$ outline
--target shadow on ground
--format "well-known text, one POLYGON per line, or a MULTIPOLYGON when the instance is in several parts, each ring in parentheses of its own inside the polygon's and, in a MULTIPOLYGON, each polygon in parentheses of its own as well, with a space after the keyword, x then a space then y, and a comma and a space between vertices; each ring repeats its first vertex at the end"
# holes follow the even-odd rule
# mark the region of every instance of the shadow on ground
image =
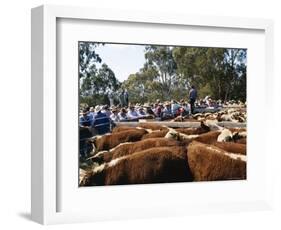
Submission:
POLYGON ((32 214, 28 213, 20 212, 22 213, 18 213, 18 216, 24 219, 31 221, 31 215, 32 214))

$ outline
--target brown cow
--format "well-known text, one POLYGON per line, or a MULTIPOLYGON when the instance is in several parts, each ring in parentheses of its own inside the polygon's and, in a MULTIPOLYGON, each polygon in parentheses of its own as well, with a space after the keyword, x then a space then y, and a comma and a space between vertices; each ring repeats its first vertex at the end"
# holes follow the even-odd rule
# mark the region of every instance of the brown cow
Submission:
POLYGON ((210 132, 202 134, 195 138, 194 140, 197 141, 207 144, 211 144, 218 141, 217 140, 217 139, 220 134, 221 134, 221 131, 210 131, 210 132))
POLYGON ((176 146, 180 146, 181 144, 180 142, 172 139, 162 138, 149 138, 151 139, 140 140, 142 141, 134 142, 122 143, 109 151, 103 151, 99 153, 97 153, 94 157, 88 158, 90 159, 94 162, 102 163, 104 162, 108 162, 114 159, 128 155, 151 148, 156 147, 161 147, 166 146, 164 147, 176 146))
POLYGON ((176 182, 185 182, 192 181, 192 179, 187 162, 186 153, 186 148, 184 147, 172 146, 174 147, 160 147, 152 148, 132 154, 133 155, 124 156, 113 160, 108 163, 103 164, 95 168, 89 172, 80 185, 84 186, 99 185, 111 185, 134 184, 159 183, 176 182))
POLYGON ((165 126, 160 125, 156 124, 141 122, 138 124, 138 128, 139 127, 146 129, 155 130, 161 130, 159 131, 163 130, 165 130, 169 129, 165 126))
POLYGON ((136 130, 136 128, 135 127, 125 126, 116 126, 112 131, 112 133, 117 133, 123 131, 132 130, 136 130))
POLYGON ((206 133, 210 131, 210 128, 207 126, 202 122, 201 121, 201 126, 197 128, 177 128, 175 129, 176 131, 184 134, 189 135, 201 134, 206 133))
POLYGON ((138 129, 134 130, 126 130, 121 132, 109 134, 110 135, 105 135, 92 138, 88 141, 93 145, 93 151, 94 153, 100 151, 112 149, 121 143, 128 142, 132 142, 139 141, 142 137, 143 135, 147 133, 147 131, 143 129, 138 129))
POLYGON ((204 144, 199 142, 193 141, 188 147, 188 152, 187 150, 188 158, 188 162, 190 169, 195 181, 206 181, 223 180, 246 179, 246 156, 240 154, 236 154, 230 153, 211 145, 204 144))
POLYGON ((232 142, 214 142, 213 145, 228 152, 235 153, 239 153, 245 155, 246 155, 246 145, 244 144, 232 142))
POLYGON ((145 134, 142 138, 143 139, 154 138, 158 138, 165 137, 165 136, 168 132, 169 130, 168 129, 166 130, 167 129, 159 131, 154 131, 150 133, 145 134))

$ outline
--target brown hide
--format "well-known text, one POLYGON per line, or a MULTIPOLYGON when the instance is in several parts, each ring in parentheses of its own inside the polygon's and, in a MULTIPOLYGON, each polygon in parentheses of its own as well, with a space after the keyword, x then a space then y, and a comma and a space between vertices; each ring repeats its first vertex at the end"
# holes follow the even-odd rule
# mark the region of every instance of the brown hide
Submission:
POLYGON ((165 136, 168 132, 168 130, 164 130, 160 131, 155 131, 151 133, 146 134, 141 138, 143 139, 154 138, 158 138, 165 137, 165 136))
POLYGON ((228 128, 232 133, 237 132, 246 132, 246 128, 228 128))
POLYGON ((210 132, 202 134, 194 139, 196 141, 197 141, 207 144, 211 144, 218 141, 217 140, 218 136, 222 133, 219 131, 210 131, 210 132))
POLYGON ((117 133, 123 131, 132 130, 136 130, 136 128, 135 127, 125 126, 119 126, 115 127, 112 131, 112 133, 117 133))
POLYGON ((176 182, 191 181, 192 179, 188 167, 186 163, 186 157, 184 156, 185 148, 181 147, 161 147, 157 148, 153 148, 139 152, 135 153, 122 160, 113 167, 107 168, 106 172, 105 183, 106 185, 119 184, 131 184, 154 183, 176 182))
POLYGON ((145 129, 158 130, 167 130, 168 128, 164 126, 159 125, 150 123, 148 123, 142 122, 144 123, 140 123, 139 122, 138 127, 141 127, 145 129))
POLYGON ((104 154, 104 162, 108 162, 113 159, 128 155, 151 148, 156 147, 162 147, 179 146, 182 144, 181 143, 175 140, 164 138, 149 138, 151 139, 147 139, 139 141, 134 143, 130 143, 118 146, 112 151, 104 154))
POLYGON ((86 181, 83 185, 110 185, 133 184, 160 183, 193 181, 188 166, 186 156, 186 148, 182 147, 174 146, 172 147, 160 147, 152 148, 132 154, 120 159, 117 163, 110 166, 111 162, 105 165, 103 170, 96 173, 89 174, 89 175, 86 181))
POLYGON ((109 150, 115 147, 121 143, 128 142, 132 142, 139 141, 142 137, 143 135, 147 133, 147 131, 145 130, 140 129, 136 130, 128 130, 116 133, 113 133, 109 135, 105 135, 100 138, 95 140, 95 144, 96 150, 97 151, 109 150))
POLYGON ((194 141, 188 146, 187 154, 188 161, 190 169, 195 181, 206 181, 223 180, 246 179, 246 162, 239 159, 233 159, 223 154, 225 151, 215 147, 205 144, 194 141))
POLYGON ((239 153, 245 155, 246 155, 246 146, 247 145, 238 143, 230 142, 214 142, 213 145, 228 152, 233 153, 239 153))
POLYGON ((174 129, 178 132, 188 135, 194 135, 199 134, 197 135, 209 132, 211 130, 208 130, 204 129, 200 127, 198 128, 180 128, 174 129))

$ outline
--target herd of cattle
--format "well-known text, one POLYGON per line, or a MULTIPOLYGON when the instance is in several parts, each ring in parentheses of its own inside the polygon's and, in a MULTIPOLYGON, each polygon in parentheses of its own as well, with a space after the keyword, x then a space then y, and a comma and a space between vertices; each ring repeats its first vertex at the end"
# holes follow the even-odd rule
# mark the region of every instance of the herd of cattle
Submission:
POLYGON ((193 115, 189 116, 179 116, 172 120, 175 121, 180 121, 178 122, 188 121, 191 119, 197 120, 198 121, 211 120, 215 120, 218 122, 222 122, 224 121, 236 123, 245 123, 247 119, 247 115, 244 107, 243 109, 241 108, 238 109, 232 108, 228 109, 215 112, 197 113, 193 115))
POLYGON ((79 186, 138 184, 178 182, 205 181, 226 180, 237 180, 246 179, 246 165, 247 161, 246 152, 246 145, 247 135, 246 128, 226 128, 219 126, 219 121, 226 120, 226 121, 239 122, 246 121, 246 113, 241 111, 228 109, 228 111, 219 112, 215 114, 200 114, 192 117, 201 122, 200 127, 194 128, 173 128, 151 123, 139 123, 138 127, 132 127, 123 125, 115 127, 111 133, 106 135, 92 137, 87 140, 92 146, 92 150, 90 156, 86 159, 88 166, 84 168, 80 167, 80 173, 79 186))

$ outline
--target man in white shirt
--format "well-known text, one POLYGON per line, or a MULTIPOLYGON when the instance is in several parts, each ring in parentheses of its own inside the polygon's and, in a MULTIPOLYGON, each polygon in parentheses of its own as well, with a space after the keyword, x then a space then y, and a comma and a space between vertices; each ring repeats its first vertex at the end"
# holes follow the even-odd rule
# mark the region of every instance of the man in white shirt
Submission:
POLYGON ((112 114, 110 115, 110 119, 114 122, 119 122, 120 120, 117 109, 113 108, 115 109, 112 109, 112 114))
POLYGON ((121 121, 128 121, 129 119, 127 115, 127 112, 125 108, 122 108, 120 112, 119 111, 118 116, 120 120, 121 121))
POLYGON ((129 118, 129 119, 134 120, 138 119, 138 117, 139 119, 138 114, 135 110, 134 106, 130 106, 129 109, 128 113, 127 114, 129 118))

